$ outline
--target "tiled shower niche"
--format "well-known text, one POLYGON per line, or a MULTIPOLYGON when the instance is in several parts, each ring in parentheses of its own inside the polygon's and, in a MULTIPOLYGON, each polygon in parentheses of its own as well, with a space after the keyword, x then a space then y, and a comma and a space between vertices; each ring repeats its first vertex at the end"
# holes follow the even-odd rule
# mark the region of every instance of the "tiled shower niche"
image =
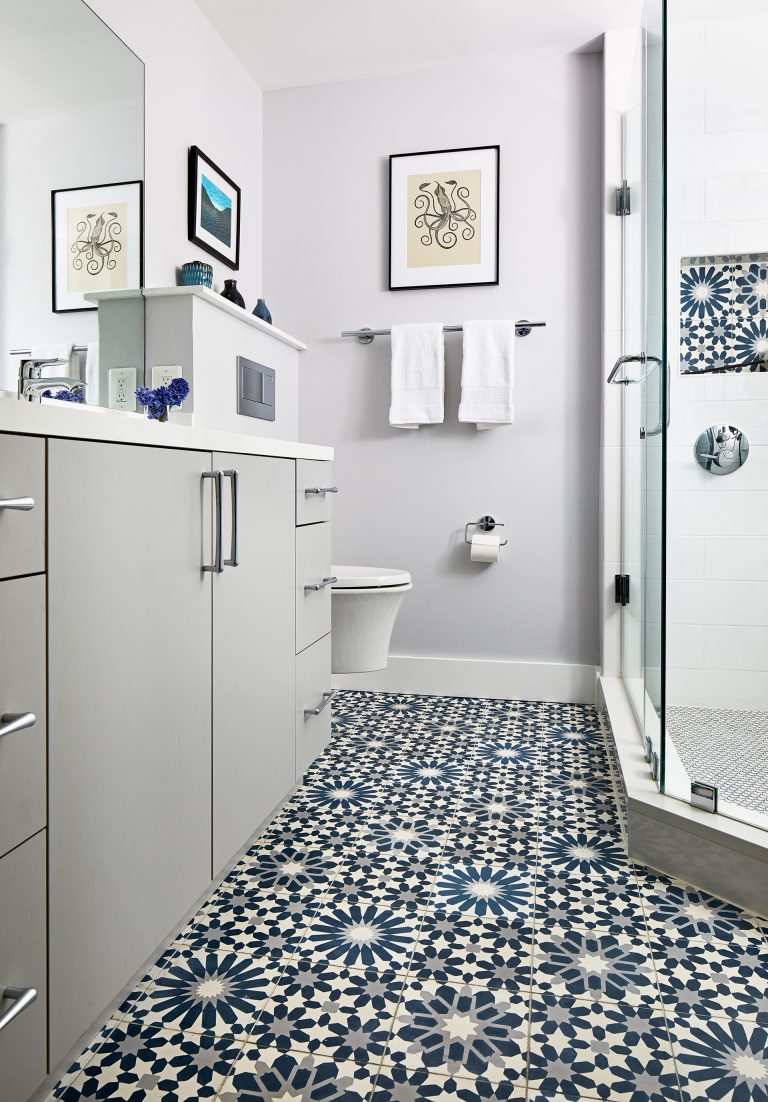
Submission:
POLYGON ((722 366, 737 371, 768 371, 768 253, 721 256, 686 257, 681 259, 680 284, 680 317, 681 321, 680 368, 682 374, 693 374, 722 366), (749 362, 761 359, 759 365, 749 362))

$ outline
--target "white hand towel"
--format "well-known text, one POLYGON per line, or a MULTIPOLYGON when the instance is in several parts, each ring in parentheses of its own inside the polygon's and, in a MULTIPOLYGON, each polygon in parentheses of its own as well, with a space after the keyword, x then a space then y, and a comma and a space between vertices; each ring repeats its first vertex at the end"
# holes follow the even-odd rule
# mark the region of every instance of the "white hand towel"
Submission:
POLYGON ((389 417, 391 426, 406 429, 417 429, 421 424, 442 423, 444 418, 444 343, 442 322, 393 326, 391 333, 391 403, 389 417))
POLYGON ((463 360, 459 422, 476 422, 478 430, 511 424, 514 419, 513 390, 513 359, 515 335, 515 321, 465 321, 463 328, 463 360))
POLYGON ((61 343, 57 344, 32 345, 29 359, 34 360, 54 360, 61 363, 65 363, 69 364, 72 359, 73 353, 73 343, 61 343))
POLYGON ((99 342, 90 342, 87 346, 85 366, 86 396, 86 403, 93 405, 100 405, 99 347, 99 342))

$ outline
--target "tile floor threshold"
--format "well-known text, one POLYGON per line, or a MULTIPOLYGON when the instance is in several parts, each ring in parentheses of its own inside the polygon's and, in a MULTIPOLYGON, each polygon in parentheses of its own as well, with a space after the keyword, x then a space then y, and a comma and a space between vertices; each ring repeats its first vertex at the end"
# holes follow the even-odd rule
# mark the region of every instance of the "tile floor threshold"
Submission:
POLYGON ((768 921, 654 873, 626 858, 614 802, 608 757, 596 710, 587 706, 350 692, 336 697, 333 741, 294 796, 51 1092, 49 1100, 114 1099, 145 1102, 301 1100, 323 1102, 407 1102, 425 1099, 536 1101, 555 1098, 632 1102, 768 1102, 768 921))

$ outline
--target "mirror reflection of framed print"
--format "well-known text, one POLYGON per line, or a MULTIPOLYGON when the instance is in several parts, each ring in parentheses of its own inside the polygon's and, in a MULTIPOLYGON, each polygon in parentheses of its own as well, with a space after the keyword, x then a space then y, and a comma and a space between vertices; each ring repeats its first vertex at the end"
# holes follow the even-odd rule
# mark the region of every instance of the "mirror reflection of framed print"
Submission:
POLYGON ((394 155, 390 156, 390 207, 389 290, 499 284, 499 145, 489 146, 394 155))
POLYGON ((143 280, 143 184, 141 180, 56 190, 51 193, 52 215, 52 310, 57 313, 98 309, 84 297, 89 293, 141 288, 143 280))
POLYGON ((241 188, 197 147, 192 146, 189 156, 188 197, 188 236, 191 241, 232 269, 239 269, 241 206, 241 188))

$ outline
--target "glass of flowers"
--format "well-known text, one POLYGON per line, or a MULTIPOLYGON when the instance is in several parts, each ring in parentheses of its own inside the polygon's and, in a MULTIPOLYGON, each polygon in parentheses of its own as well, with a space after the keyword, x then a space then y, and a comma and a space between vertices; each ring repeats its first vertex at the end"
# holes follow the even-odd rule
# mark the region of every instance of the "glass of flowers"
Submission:
POLYGON ((178 377, 172 379, 168 384, 154 389, 143 386, 138 387, 135 392, 138 402, 145 407, 148 419, 163 422, 168 420, 169 409, 180 407, 189 394, 189 384, 184 378, 178 377))

